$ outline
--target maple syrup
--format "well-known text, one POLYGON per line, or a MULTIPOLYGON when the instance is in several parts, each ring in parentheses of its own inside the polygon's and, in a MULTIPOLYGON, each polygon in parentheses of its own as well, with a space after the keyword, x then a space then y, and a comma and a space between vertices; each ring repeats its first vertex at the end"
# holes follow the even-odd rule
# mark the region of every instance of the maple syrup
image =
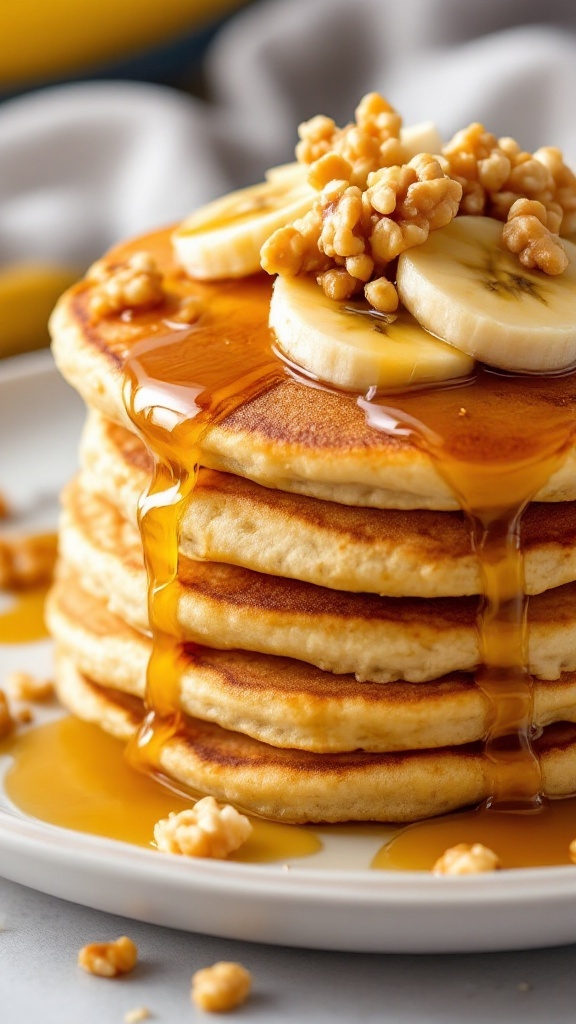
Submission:
MULTIPOLYGON (((576 376, 514 377, 480 368, 469 381, 389 395, 371 392, 356 399, 373 431, 406 436, 427 454, 470 519, 472 544, 481 564, 483 587, 478 620, 483 662, 476 679, 491 700, 492 720, 486 738, 486 758, 491 767, 491 797, 486 807, 414 825, 400 831, 375 857, 374 868, 429 869, 446 847, 462 841, 481 841, 495 849, 505 866, 567 863, 567 844, 576 834, 576 801, 544 802, 533 738, 531 681, 527 669, 526 611, 520 533, 522 511, 554 473, 576 436, 576 376)), ((175 606, 177 591, 179 524, 182 506, 194 489, 205 430, 248 402, 280 385, 289 371, 299 389, 311 384, 284 364, 273 350, 267 326, 270 280, 256 277, 207 289, 209 301, 196 324, 178 324, 177 309, 180 297, 203 289, 186 281, 172 260, 168 233, 160 233, 116 249, 119 260, 145 246, 163 265, 169 298, 162 313, 128 314, 133 336, 123 360, 125 409, 154 458, 154 476, 148 493, 142 496, 139 515, 149 580, 149 616, 155 643, 146 685, 148 714, 128 753, 132 765, 156 776, 160 746, 183 726, 178 709, 178 665, 175 606)), ((119 745, 93 726, 67 719, 8 741, 16 763, 6 778, 9 795, 24 811, 57 824, 148 845, 154 820, 179 807, 179 797, 123 765, 119 745), (58 784, 45 787, 43 771, 47 761, 58 768, 58 784)), ((281 859, 313 852, 320 843, 311 831, 258 822, 258 830, 274 829, 274 856, 254 853, 249 844, 235 859, 281 859)))
MULTIPOLYGON (((480 561, 483 590, 478 619, 482 664, 476 680, 489 698, 492 714, 485 744, 492 795, 481 815, 451 817, 460 839, 467 828, 495 831, 494 844, 512 821, 519 820, 518 837, 550 817, 572 820, 572 804, 538 817, 543 801, 539 762, 533 751, 532 688, 527 666, 527 614, 520 535, 521 512, 556 471, 576 437, 576 393, 574 373, 553 377, 513 376, 480 368, 471 379, 454 384, 387 395, 373 391, 357 400, 373 430, 408 437, 429 456, 470 520, 472 545, 480 561)), ((155 471, 150 491, 141 500, 140 523, 150 581, 149 614, 155 640, 147 687, 149 714, 130 755, 133 764, 154 772, 161 744, 179 728, 175 611, 180 509, 194 488, 205 428, 226 418, 232 411, 279 384, 288 370, 272 348, 267 323, 269 283, 257 277, 218 287, 197 323, 176 331, 168 313, 163 322, 142 317, 142 339, 134 345, 125 362, 125 401, 129 416, 154 457, 155 471)), ((428 828, 436 838, 447 825, 425 822, 402 834, 426 848, 428 828)), ((166 239, 156 235, 151 241, 166 264, 166 239)), ((400 867, 399 852, 410 840, 396 840, 391 862, 400 867)), ((290 374, 301 388, 310 384, 290 366, 290 374)), ((178 274, 171 268, 169 279, 178 292, 178 274)), ((539 847, 539 862, 549 863, 547 852, 539 847)), ((551 859, 558 863, 560 855, 556 849, 551 859)), ((378 865, 390 855, 384 851, 378 865)))
POLYGON ((6 611, 0 613, 0 644, 28 643, 47 638, 49 634, 45 624, 44 615, 44 605, 48 586, 43 585, 29 589, 13 591, 9 597, 10 602, 6 611))
MULTIPOLYGON (((60 827, 114 839, 149 848, 152 844, 154 824, 172 812, 190 807, 190 800, 175 795, 147 776, 133 771, 125 762, 123 744, 94 725, 68 717, 12 736, 0 745, 0 754, 9 755, 13 762, 5 775, 4 788, 11 801, 26 814, 60 827), (47 780, 47 764, 51 768, 47 780)), ((311 856, 322 848, 321 841, 311 829, 252 819, 253 831, 245 845, 228 859, 250 863, 264 863, 311 856)))

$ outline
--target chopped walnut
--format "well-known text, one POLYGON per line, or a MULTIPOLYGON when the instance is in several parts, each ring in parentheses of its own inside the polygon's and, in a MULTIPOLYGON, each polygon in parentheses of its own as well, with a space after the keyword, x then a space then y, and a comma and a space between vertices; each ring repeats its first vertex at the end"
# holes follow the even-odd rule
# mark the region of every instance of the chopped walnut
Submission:
POLYGON ((142 1021, 150 1019, 151 1015, 150 1010, 146 1007, 137 1007, 126 1012, 123 1019, 125 1024, 140 1024, 142 1021))
POLYGON ((548 228, 548 213, 543 204, 535 200, 519 199, 514 203, 509 212, 507 222, 503 230, 503 240, 511 252, 518 254, 521 264, 530 269, 536 267, 550 275, 556 275, 562 273, 568 265, 568 257, 560 241, 560 237, 548 228))
POLYGON ((457 132, 437 157, 423 152, 411 159, 400 138, 401 118, 383 97, 371 92, 357 106, 354 122, 340 129, 331 118, 319 115, 300 125, 296 155, 299 162, 308 165, 308 182, 319 192, 308 214, 273 233, 261 248, 261 265, 268 273, 286 275, 313 274, 329 298, 343 302, 363 292, 368 303, 380 312, 393 312, 399 304, 393 280, 394 260, 407 249, 424 243, 430 232, 446 225, 458 214, 485 215, 507 222, 503 234, 504 242, 526 267, 536 267, 551 275, 561 273, 568 261, 558 236, 576 234, 576 177, 564 163, 561 150, 546 146, 530 155, 513 138, 495 136, 477 122, 457 132), (518 201, 536 202, 545 215, 518 213, 518 201))
POLYGON ((56 556, 57 546, 56 536, 51 535, 21 536, 0 538, 0 588, 22 589, 36 586, 48 582, 52 575, 56 556))
POLYGON ((29 673, 22 671, 15 671, 6 676, 6 686, 12 698, 16 700, 29 701, 35 703, 41 703, 50 700, 54 695, 54 684, 51 680, 39 679, 29 673))
MULTIPOLYGON (((542 147, 533 154, 523 151, 515 140, 505 137, 498 139, 478 123, 473 123, 455 135, 442 151, 442 161, 445 172, 462 185, 463 193, 459 214, 487 215, 506 221, 518 200, 533 200, 542 205, 549 216, 545 224, 551 234, 571 235, 576 229, 576 175, 564 164, 561 151, 553 147, 542 147)), ((553 247, 546 241, 536 247, 543 250, 554 249, 551 257, 542 256, 542 263, 524 264, 539 267, 549 274, 558 274, 564 269, 562 257, 557 257, 558 243, 553 247)), ((537 232, 540 239, 546 235, 532 224, 529 233, 537 232)))
POLYGON ((130 972, 135 967, 137 960, 137 947, 128 937, 123 936, 114 941, 90 944, 81 948, 78 954, 78 965, 91 974, 103 977, 113 977, 130 972))
POLYGON ((462 843, 447 849, 434 865, 432 870, 435 875, 461 875, 487 872, 501 869, 501 864, 498 857, 492 850, 480 843, 470 844, 462 843))
POLYGON ((94 285, 88 305, 91 316, 97 319, 120 313, 125 310, 149 308, 161 304, 165 298, 162 275, 153 257, 145 252, 136 252, 123 263, 108 267, 105 261, 98 261, 89 272, 87 280, 94 285))
POLYGON ((6 696, 2 690, 0 690, 0 738, 4 738, 12 732, 14 728, 14 722, 6 696))
POLYGON ((234 1009, 245 1001, 249 994, 251 986, 251 974, 239 963, 222 961, 194 973, 192 980, 191 998, 196 1005, 203 1010, 210 1012, 224 1012, 234 1009))
POLYGON ((299 161, 311 164, 307 181, 320 192, 310 212, 292 224, 277 230, 261 248, 261 264, 266 271, 290 276, 305 273, 314 273, 325 294, 336 300, 345 300, 362 291, 370 305, 382 312, 393 312, 399 304, 394 284, 385 275, 386 268, 403 250, 426 241, 429 231, 447 224, 457 214, 462 192, 461 186, 446 175, 437 159, 429 154, 420 154, 409 161, 399 138, 401 119, 384 98, 372 92, 362 100, 356 110, 354 124, 338 129, 330 118, 317 117, 299 127, 300 141, 296 151, 299 161))
POLYGON ((0 519, 7 519, 10 515, 10 507, 8 502, 4 495, 0 491, 0 519))
POLYGON ((219 805, 215 799, 209 796, 198 801, 193 808, 176 813, 170 813, 168 817, 157 822, 154 828, 154 838, 159 851, 194 857, 222 859, 240 847, 248 838, 252 831, 252 825, 247 818, 230 805, 219 805))
MULTIPOLYGON (((399 306, 395 285, 384 274, 385 267, 406 249, 426 241, 429 231, 446 225, 456 215, 462 192, 461 186, 445 175, 437 159, 428 154, 420 154, 404 165, 385 167, 368 173, 364 190, 344 178, 329 180, 322 188, 309 213, 302 219, 273 233, 261 249, 261 264, 267 272, 287 275, 314 272, 326 295, 336 300, 347 300, 363 289, 368 302, 381 312, 392 312, 399 306)), ((318 160, 318 168, 331 167, 343 174, 344 168, 338 158, 329 153, 318 160)))
POLYGON ((370 172, 385 166, 404 163, 407 155, 399 139, 402 119, 383 97, 376 93, 369 93, 362 99, 355 112, 355 122, 339 129, 332 119, 319 115, 300 125, 298 131, 301 140, 296 148, 297 159, 302 163, 310 165, 309 182, 319 189, 328 182, 326 157, 339 158, 348 165, 349 173, 333 173, 332 178, 343 178, 364 190, 370 172))
POLYGON ((570 842, 569 847, 569 855, 572 862, 576 864, 576 838, 570 842))

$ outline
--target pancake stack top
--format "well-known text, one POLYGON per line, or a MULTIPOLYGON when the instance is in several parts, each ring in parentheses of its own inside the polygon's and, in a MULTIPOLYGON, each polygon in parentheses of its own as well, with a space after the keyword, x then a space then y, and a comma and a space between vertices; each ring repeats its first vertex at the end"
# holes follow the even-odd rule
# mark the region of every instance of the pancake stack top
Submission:
POLYGON ((131 742, 132 758, 195 793, 208 793, 263 816, 290 821, 415 820, 495 797, 531 801, 541 791, 556 797, 576 791, 576 400, 574 393, 576 249, 557 235, 576 189, 547 152, 538 159, 472 125, 436 159, 430 124, 405 132, 386 102, 371 96, 359 106, 355 125, 339 131, 326 117, 303 126, 298 163, 272 172, 268 182, 214 203, 176 231, 150 235, 112 250, 58 305, 52 324, 56 362, 90 408, 81 447, 81 472, 64 493, 58 577, 49 601, 49 623, 58 643, 57 682, 61 699, 74 713, 131 742), (522 195, 519 167, 541 168, 538 197, 522 195), (514 376, 478 366, 479 357, 507 370, 540 371, 539 376, 514 376), (262 242, 264 265, 280 274, 275 284, 256 271, 262 242), (468 215, 480 189, 487 217, 468 215))

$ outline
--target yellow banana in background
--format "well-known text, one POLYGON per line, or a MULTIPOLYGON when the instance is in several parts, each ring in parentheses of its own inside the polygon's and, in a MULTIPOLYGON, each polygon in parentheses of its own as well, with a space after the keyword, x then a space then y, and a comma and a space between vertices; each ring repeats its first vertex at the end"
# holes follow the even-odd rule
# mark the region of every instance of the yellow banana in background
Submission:
POLYGON ((2 28, 0 42, 0 93, 18 91, 21 86, 65 78, 79 74, 89 74, 113 62, 134 57, 145 51, 153 51, 179 39, 190 39, 196 31, 200 32, 244 4, 247 0, 161 0, 74 0, 17 0, 2 5, 2 28))
POLYGON ((0 357, 13 355, 39 348, 48 344, 47 320, 58 296, 80 276, 79 269, 30 261, 0 267, 0 357))

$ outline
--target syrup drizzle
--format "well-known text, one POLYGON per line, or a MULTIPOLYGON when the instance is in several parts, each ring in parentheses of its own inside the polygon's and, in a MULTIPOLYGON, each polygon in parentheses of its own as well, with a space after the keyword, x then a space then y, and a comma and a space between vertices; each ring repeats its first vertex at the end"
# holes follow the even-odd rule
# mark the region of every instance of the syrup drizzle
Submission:
MULTIPOLYGON (((528 667, 527 612, 520 538, 521 513, 555 472, 576 436, 574 373, 561 378, 512 377, 480 368, 471 380, 455 386, 389 395, 371 393, 358 399, 370 426, 378 431, 406 436, 426 453, 470 519, 472 544, 481 564, 483 591, 478 620, 482 664, 476 679, 491 701, 492 719, 485 746, 491 796, 483 813, 497 821, 505 808, 525 815, 542 807, 542 785, 539 764, 533 750, 532 691, 528 667)), ((219 288, 196 325, 175 331, 168 315, 163 323, 141 320, 143 340, 133 348, 125 363, 127 413, 155 459, 154 480, 140 507, 140 523, 150 582, 150 621, 155 641, 147 685, 148 715, 130 754, 133 764, 161 776, 160 758, 163 744, 182 727, 177 707, 178 671, 175 640, 178 591, 178 527, 182 503, 192 495, 206 430, 234 410, 281 383, 287 369, 271 351, 263 303, 269 286, 257 278, 219 288), (229 325, 223 330, 222 305, 228 303, 229 325)), ((421 839, 430 823, 414 826, 421 839)), ((450 819, 462 827, 462 815, 450 819)))
MULTIPOLYGON (((178 705, 179 683, 179 649, 175 640, 177 624, 179 524, 183 503, 191 496, 197 479, 203 435, 208 427, 221 421, 239 406, 274 387, 283 377, 281 365, 272 357, 267 326, 254 321, 254 308, 262 288, 262 281, 245 281, 241 293, 235 287, 223 288, 219 299, 231 321, 228 330, 215 335, 213 326, 214 310, 208 308, 195 325, 174 330, 169 321, 134 347, 126 364, 125 404, 129 416, 154 457, 154 471, 150 487, 140 500, 139 521, 149 582, 149 619, 154 641, 147 677, 146 704, 148 712, 135 740, 128 746, 127 755, 133 766, 154 772, 163 779, 160 761, 163 745, 183 727, 178 705), (252 343, 246 345, 246 331, 252 343)), ((221 325, 222 311, 219 307, 215 313, 221 325)), ((173 780, 164 779, 173 788, 178 789, 173 780)))

